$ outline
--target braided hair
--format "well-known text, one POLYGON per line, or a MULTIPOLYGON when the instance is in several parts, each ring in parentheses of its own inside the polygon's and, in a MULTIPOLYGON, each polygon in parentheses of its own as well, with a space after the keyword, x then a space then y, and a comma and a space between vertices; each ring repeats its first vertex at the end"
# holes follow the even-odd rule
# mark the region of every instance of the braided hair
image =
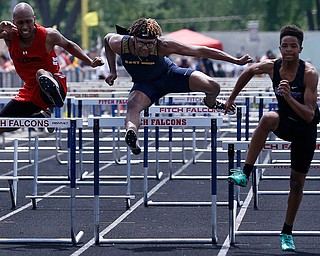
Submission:
POLYGON ((147 39, 154 39, 162 35, 162 30, 161 28, 155 19, 147 18, 142 17, 138 19, 132 23, 128 30, 130 35, 140 38, 147 39))

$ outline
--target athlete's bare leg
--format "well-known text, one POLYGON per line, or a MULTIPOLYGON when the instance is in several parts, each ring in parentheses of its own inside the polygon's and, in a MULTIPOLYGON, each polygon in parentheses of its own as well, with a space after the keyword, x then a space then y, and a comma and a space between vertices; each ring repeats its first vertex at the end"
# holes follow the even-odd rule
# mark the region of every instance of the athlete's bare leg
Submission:
POLYGON ((288 198, 288 205, 286 214, 285 223, 290 226, 293 226, 294 221, 301 202, 303 195, 303 191, 305 180, 306 174, 298 172, 292 169, 291 171, 290 182, 290 192, 288 198))
POLYGON ((140 115, 141 111, 142 111, 150 106, 151 102, 149 98, 143 93, 139 91, 132 91, 129 96, 128 102, 127 105, 127 113, 126 117, 125 122, 126 131, 125 140, 127 144, 131 150, 133 154, 137 155, 141 153, 141 150, 138 139, 138 131, 140 126, 141 118, 140 120, 140 115))
POLYGON ((140 120, 140 115, 141 111, 142 111, 150 106, 151 102, 149 98, 143 93, 139 91, 132 91, 129 96, 127 106, 127 112, 125 122, 125 126, 127 130, 132 129, 136 132, 137 132, 140 126, 141 118, 140 120))
POLYGON ((204 92, 206 95, 205 101, 208 106, 211 106, 215 104, 216 99, 220 92, 220 85, 211 77, 210 77, 199 71, 195 71, 191 74, 189 82, 189 86, 192 91, 204 92))

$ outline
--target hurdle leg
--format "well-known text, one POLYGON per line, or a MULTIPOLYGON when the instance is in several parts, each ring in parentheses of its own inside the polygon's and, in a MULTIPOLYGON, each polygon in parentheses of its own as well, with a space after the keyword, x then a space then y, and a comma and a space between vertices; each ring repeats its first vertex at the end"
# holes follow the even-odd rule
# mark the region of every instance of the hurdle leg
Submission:
POLYGON ((129 197, 131 194, 131 152, 128 146, 127 148, 127 176, 126 180, 127 186, 127 193, 128 198, 126 198, 126 209, 129 209, 131 205, 130 197, 129 197))
POLYGON ((83 158, 83 149, 82 132, 82 128, 79 127, 78 131, 79 137, 78 135, 79 139, 79 143, 78 141, 79 145, 78 144, 79 151, 79 179, 82 180, 84 175, 83 158))
POLYGON ((71 120, 70 137, 70 187, 71 193, 70 191, 71 203, 71 240, 73 244, 74 245, 78 244, 80 240, 84 233, 85 232, 81 231, 77 234, 76 233, 76 120, 71 120))
POLYGON ((18 140, 16 139, 15 138, 14 143, 13 170, 13 174, 11 179, 11 177, 9 178, 5 176, 2 177, 9 182, 8 183, 9 188, 1 188, 0 191, 8 191, 10 196, 11 202, 11 210, 13 210, 16 208, 17 202, 17 190, 18 180, 17 176, 18 164, 18 140))
POLYGON ((11 210, 13 210, 16 208, 17 202, 17 188, 18 182, 17 178, 18 162, 18 141, 16 138, 14 141, 14 155, 13 174, 13 179, 8 180, 10 197, 11 201, 11 210))
POLYGON ((155 149, 156 165, 156 179, 159 180, 160 180, 163 174, 164 173, 160 171, 159 153, 160 143, 159 139, 160 137, 160 131, 159 127, 155 127, 155 149))
POLYGON ((28 128, 28 140, 29 154, 29 163, 32 163, 32 159, 31 152, 32 152, 31 147, 31 135, 32 131, 31 128, 28 128))
POLYGON ((96 244, 99 244, 99 238, 100 240, 99 233, 99 217, 100 219, 99 212, 99 119, 95 119, 94 122, 93 128, 94 136, 94 239, 96 244))
POLYGON ((159 136, 160 138, 159 131, 159 127, 155 127, 155 137, 154 135, 155 139, 155 161, 156 175, 156 179, 159 179, 160 166, 159 159, 159 146, 160 148, 159 141, 159 136))
POLYGON ((260 157, 259 155, 254 167, 252 171, 252 189, 253 193, 254 207, 255 210, 259 210, 259 183, 262 176, 262 170, 259 168, 257 168, 256 164, 261 162, 260 157))
POLYGON ((143 188, 144 194, 144 206, 147 207, 148 205, 148 127, 146 127, 148 126, 144 127, 144 135, 145 133, 144 140, 144 158, 143 162, 144 174, 144 184, 143 188))
POLYGON ((184 127, 182 127, 182 131, 181 135, 182 141, 182 156, 183 164, 187 163, 186 162, 185 146, 185 138, 184 131, 184 127))
MULTIPOLYGON (((228 184, 228 197, 229 217, 229 240, 231 245, 234 245, 235 243, 235 212, 236 208, 234 202, 234 185, 232 184, 228 184)), ((234 144, 228 144, 228 148, 229 170, 229 175, 231 175, 231 174, 230 170, 234 168, 234 144)))
POLYGON ((196 161, 196 134, 195 127, 193 127, 192 138, 192 154, 193 162, 195 165, 196 161))
POLYGON ((36 209, 37 207, 36 196, 38 196, 38 136, 35 137, 34 161, 34 171, 33 188, 33 194, 31 195, 35 196, 35 197, 31 199, 33 207, 32 209, 36 209))
POLYGON ((211 119, 211 172, 211 193, 212 197, 211 208, 211 219, 212 243, 217 243, 218 239, 217 234, 217 120, 215 119, 211 119))
POLYGON ((61 128, 56 128, 55 138, 56 140, 56 158, 58 162, 59 163, 61 164, 65 164, 65 162, 60 158, 59 153, 59 149, 62 149, 62 145, 61 143, 62 139, 62 135, 61 128))
POLYGON ((9 190, 10 197, 11 201, 11 210, 14 210, 16 207, 16 203, 14 197, 14 191, 13 184, 13 180, 8 180, 9 190))
MULTIPOLYGON (((79 149, 79 180, 83 180, 84 174, 85 176, 85 172, 83 168, 83 128, 81 127, 78 128, 79 146, 78 145, 79 149)), ((78 105, 78 118, 82 118, 82 100, 79 100, 78 105)))
MULTIPOLYGON (((13 177, 17 177, 18 163, 18 141, 16 138, 14 141, 14 160, 13 173, 13 177)), ((17 204, 17 200, 18 180, 16 179, 14 179, 12 183, 13 190, 12 193, 13 200, 12 203, 12 209, 16 209, 15 208, 17 204)))
POLYGON ((118 126, 118 131, 117 136, 115 130, 117 128, 113 127, 112 128, 112 134, 113 140, 112 138, 113 153, 113 157, 114 155, 115 162, 120 164, 119 150, 120 150, 119 142, 120 138, 119 132, 120 128, 118 126), (116 142, 116 137, 118 142, 117 144, 116 142))
MULTIPOLYGON (((242 137, 241 127, 242 121, 242 109, 238 107, 237 110, 237 141, 241 141, 242 137)), ((240 198, 240 187, 238 186, 234 186, 233 189, 235 193, 235 197, 237 202, 237 206, 241 206, 243 203, 240 198)), ((236 156, 237 168, 240 169, 241 169, 241 150, 237 150, 236 152, 236 156)), ((248 128, 249 129, 248 125, 247 127, 249 120, 248 118, 246 118, 246 132, 248 128)), ((247 104, 246 111, 247 109, 246 114, 249 110, 249 108, 247 104)))
POLYGON ((172 150, 173 146, 173 142, 172 137, 173 137, 172 133, 172 129, 173 129, 171 125, 169 128, 169 164, 168 162, 169 168, 169 176, 171 180, 172 178, 173 172, 172 174, 173 167, 172 163, 173 161, 173 154, 172 150))
POLYGON ((252 172, 252 186, 254 198, 254 209, 257 210, 259 209, 258 192, 258 186, 259 182, 258 179, 259 179, 258 175, 258 171, 256 167, 255 166, 252 172))

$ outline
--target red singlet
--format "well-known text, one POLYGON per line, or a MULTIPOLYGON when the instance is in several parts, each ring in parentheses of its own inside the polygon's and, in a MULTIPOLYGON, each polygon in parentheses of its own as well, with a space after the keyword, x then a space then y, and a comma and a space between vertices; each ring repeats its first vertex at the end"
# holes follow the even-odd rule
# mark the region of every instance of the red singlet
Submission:
POLYGON ((17 34, 13 37, 9 48, 9 52, 14 64, 16 71, 21 78, 25 83, 23 87, 19 91, 14 100, 20 101, 31 102, 35 105, 38 106, 44 110, 48 108, 48 105, 45 103, 40 95, 40 88, 36 80, 36 73, 39 69, 43 69, 52 73, 60 82, 66 92, 67 92, 66 79, 65 75, 59 71, 60 67, 58 63, 56 55, 53 49, 48 55, 45 44, 46 40, 46 28, 36 24, 36 34, 33 42, 31 46, 26 48, 21 48, 19 42, 19 35, 17 34))

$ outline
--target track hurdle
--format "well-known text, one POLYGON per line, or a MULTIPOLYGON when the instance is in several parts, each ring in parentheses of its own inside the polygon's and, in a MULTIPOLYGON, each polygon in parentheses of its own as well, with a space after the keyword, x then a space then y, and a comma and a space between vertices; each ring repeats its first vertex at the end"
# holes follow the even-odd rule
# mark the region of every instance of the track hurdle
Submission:
POLYGON ((25 127, 40 128, 53 127, 51 128, 60 127, 70 128, 70 139, 71 137, 70 146, 71 151, 70 158, 71 161, 70 166, 70 199, 71 207, 70 205, 71 225, 71 238, 0 238, 0 243, 71 243, 75 245, 78 244, 84 233, 83 231, 76 233, 76 170, 76 129, 77 121, 73 119, 60 119, 28 118, 0 118, 0 127, 5 128, 20 128, 25 127))
MULTIPOLYGON (((67 103, 67 115, 70 119, 71 116, 82 118, 86 122, 89 115, 100 116, 104 113, 100 110, 97 114, 94 107, 99 106, 99 108, 106 107, 111 107, 113 116, 117 111, 114 106, 120 104, 125 105, 128 99, 124 98, 97 98, 83 97, 79 98, 73 97, 69 97, 66 99, 67 103), (83 107, 89 107, 93 110, 84 112, 85 108, 83 107)), ((94 141, 90 138, 84 138, 83 134, 87 131, 82 128, 78 128, 79 146, 78 150, 79 154, 79 168, 80 170, 79 175, 80 179, 84 179, 87 174, 83 168, 83 164, 88 163, 94 163, 90 160, 84 160, 84 154, 93 154, 93 147, 86 146, 86 151, 83 147, 85 141, 94 141)), ((101 152, 113 154, 114 160, 106 160, 105 163, 110 163, 114 161, 118 164, 126 164, 126 161, 119 161, 119 152, 120 148, 118 144, 119 144, 119 132, 117 137, 115 131, 116 131, 115 127, 112 128, 113 134, 110 139, 112 139, 113 143, 112 147, 107 148, 105 147, 101 147, 101 152), (118 140, 115 139, 118 138, 118 140)), ((58 153, 65 152, 65 151, 58 150, 57 146, 57 158, 60 164, 64 164, 68 161, 63 161, 58 157, 58 153)), ((110 138, 101 138, 102 142, 104 140, 108 141, 110 138)), ((111 92, 109 92, 107 96, 111 96, 111 92)))
MULTIPOLYGON (((119 124, 121 125, 115 126, 109 126, 111 125, 104 126, 100 125, 100 128, 108 128, 112 129, 112 133, 111 140, 106 140, 100 137, 100 142, 105 141, 111 141, 112 143, 111 147, 100 147, 100 153, 112 152, 114 157, 114 161, 100 161, 100 163, 115 163, 119 165, 123 165, 126 164, 129 169, 131 164, 137 164, 141 162, 140 160, 131 160, 131 156, 125 160, 119 161, 119 152, 123 150, 120 146, 120 129, 123 125, 123 123, 119 124), (110 151, 104 151, 108 149, 110 151)), ((86 119, 94 117, 90 116, 82 116, 82 106, 94 106, 96 105, 101 106, 110 106, 114 107, 116 105, 126 105, 128 100, 125 98, 119 98, 116 97, 112 98, 79 98, 74 99, 73 104, 78 107, 78 116, 86 119)), ((111 179, 128 178, 125 176, 118 176, 106 175, 99 178, 111 179)), ((87 172, 81 171, 81 179, 92 178, 87 172)), ((139 179, 144 177, 140 175, 132 175, 130 179, 139 179)), ((79 149, 80 147, 80 143, 83 137, 79 135, 79 149)), ((160 175, 156 173, 154 178, 159 179, 160 175)), ((112 116, 116 115, 113 108, 112 116)), ((92 161, 87 161, 84 163, 92 163, 92 161)), ((86 152, 92 154, 90 150, 86 152)), ((126 152, 128 147, 125 147, 126 152)), ((80 164, 80 169, 82 169, 80 164)), ((81 132, 79 129, 79 133, 81 132)))
MULTIPOLYGON (((126 181, 111 181, 107 184, 112 185, 125 185, 127 189, 126 191, 126 195, 113 195, 107 196, 103 195, 99 195, 99 185, 104 183, 99 178, 108 179, 117 177, 115 176, 100 176, 99 171, 99 165, 100 161, 99 159, 100 149, 99 145, 100 140, 99 136, 100 128, 105 127, 120 127, 124 125, 124 117, 108 117, 110 118, 102 117, 88 117, 88 127, 91 127, 93 129, 94 141, 94 159, 93 163, 94 167, 94 173, 93 177, 87 175, 86 178, 93 178, 94 188, 94 199, 95 209, 99 207, 99 198, 125 198, 126 202, 127 209, 131 207, 130 200, 135 198, 135 196, 131 194, 131 168, 130 164, 131 158, 131 152, 127 147, 127 170, 126 175, 118 178, 124 178, 125 176, 126 181)), ((95 217, 96 215, 99 213, 95 213, 95 217)))
MULTIPOLYGON (((241 236, 269 236, 280 235, 280 231, 240 231, 236 230, 235 219, 236 221, 236 202, 234 198, 234 185, 229 183, 229 234, 230 244, 233 245, 235 244, 236 235, 241 236)), ((223 143, 223 147, 228 150, 229 165, 229 169, 234 169, 234 150, 247 150, 250 142, 246 141, 230 141, 223 143)), ((283 148, 287 149, 290 143, 283 141, 267 141, 265 145, 266 148, 270 148, 270 146, 283 148)), ((320 236, 320 231, 293 231, 293 235, 308 236, 320 236)), ((253 173, 253 191, 257 190, 257 183, 258 185, 256 174, 256 169, 253 173)), ((277 194, 288 194, 288 190, 286 193, 282 192, 277 194)), ((255 195, 254 200, 258 199, 255 195)), ((258 209, 255 204, 255 209, 258 209)), ((278 193, 276 190, 274 194, 278 193)))
MULTIPOLYGON (((206 118, 220 118, 222 123, 218 126, 221 128, 224 116, 214 110, 209 108, 205 106, 193 105, 174 105, 172 106, 151 106, 149 109, 149 113, 154 115, 161 114, 171 114, 177 116, 186 115, 199 116, 203 115, 207 115, 206 118)), ((241 122, 242 116, 244 112, 248 113, 249 109, 249 98, 246 98, 245 101, 246 105, 237 107, 237 112, 236 116, 237 122, 237 128, 236 130, 237 140, 241 140, 241 122)), ((207 180, 211 179, 211 175, 202 176, 190 175, 172 175, 172 154, 169 154, 169 169, 170 179, 178 179, 182 180, 195 179, 207 180)), ((196 127, 194 126, 192 130, 192 153, 193 163, 199 162, 196 158, 196 151, 204 152, 208 152, 213 149, 207 148, 197 149, 196 140, 196 127)), ((169 130, 169 152, 173 151, 172 150, 172 130, 169 130)), ((217 176, 217 179, 226 179, 226 176, 217 176)), ((246 114, 246 129, 249 119, 249 118, 246 114)), ((185 152, 184 144, 182 144, 182 151, 185 152)), ((156 148, 156 154, 159 150, 159 144, 156 148)), ((212 160, 203 160, 203 162, 209 162, 212 160)), ((240 157, 239 152, 237 154, 238 159, 240 157)), ((246 131, 246 138, 248 135, 246 131)), ((241 205, 240 199, 238 201, 241 205)), ((185 157, 184 153, 182 157, 185 157)), ((156 145, 160 143, 156 143, 156 145)), ((184 139, 184 137, 181 138, 184 139)), ((185 158, 184 161, 185 164, 185 158)))
MULTIPOLYGON (((161 126, 166 127, 170 125, 173 126, 204 126, 211 127, 212 131, 212 153, 211 151, 212 163, 211 196, 212 202, 211 200, 212 214, 211 218, 212 228, 212 238, 159 238, 119 239, 104 239, 99 236, 99 153, 98 148, 99 134, 99 126, 102 125, 115 126, 124 124, 124 117, 114 117, 112 118, 93 118, 88 120, 90 125, 94 125, 94 134, 96 145, 94 171, 95 176, 94 195, 95 200, 94 203, 94 235, 96 244, 100 244, 104 243, 109 244, 117 244, 115 243, 126 244, 148 243, 155 244, 200 244, 217 243, 217 220, 216 216, 217 196, 217 183, 216 175, 217 177, 216 156, 216 141, 217 126, 221 125, 221 118, 213 119, 200 117, 143 117, 141 124, 144 128, 144 132, 147 132, 150 126, 161 126)), ((144 139, 144 160, 143 164, 144 172, 144 183, 143 187, 144 195, 144 202, 145 206, 149 206, 148 199, 148 140, 144 139)))
MULTIPOLYGON (((111 107, 111 111, 110 115, 115 116, 117 111, 119 114, 119 109, 115 110, 115 106, 124 105, 126 105, 128 100, 125 98, 120 98, 110 97, 108 98, 75 98, 73 102, 73 104, 77 109, 77 116, 80 118, 88 118, 89 114, 88 114, 83 116, 83 107, 88 106, 95 107, 93 106, 98 106, 111 107)), ((111 127, 112 129, 112 147, 108 148, 100 148, 107 150, 104 152, 112 152, 112 153, 114 157, 114 161, 118 164, 126 164, 125 160, 122 163, 119 159, 119 152, 120 148, 119 143, 120 139, 119 138, 119 131, 118 129, 118 134, 116 134, 116 127, 111 127)), ((79 131, 79 141, 83 141, 82 131, 79 131)), ((94 112, 93 113, 89 113, 94 116, 100 116, 101 116, 102 112, 98 115, 94 112)), ((87 153, 92 153, 92 151, 88 151, 87 153)), ((80 170, 82 170, 82 166, 81 165, 80 170)), ((82 151, 83 153, 86 151, 82 151)), ((73 114, 76 115, 76 113, 73 114)), ((83 171, 80 172, 83 173, 83 171)))
MULTIPOLYGON (((26 197, 32 200, 33 207, 35 210, 37 205, 36 203, 36 199, 42 198, 51 199, 68 199, 71 197, 67 195, 56 195, 44 196, 38 195, 38 185, 68 185, 70 182, 71 170, 72 166, 71 153, 72 139, 73 141, 72 134, 69 127, 68 129, 68 151, 69 149, 68 156, 68 175, 64 176, 55 176, 51 175, 45 176, 46 175, 39 176, 38 169, 38 152, 39 142, 38 137, 35 137, 34 171, 33 182, 34 186, 32 195, 26 197)), ((78 186, 83 185, 89 185, 87 186, 93 185, 93 181, 88 180, 84 180, 80 178, 76 178, 76 182, 78 186)), ((72 119, 76 121, 76 127, 79 129, 83 127, 83 120, 79 118, 75 119, 72 119)), ((104 181, 100 184, 108 185, 113 184, 119 185, 126 184, 123 182, 112 182, 104 181)), ((92 196, 82 195, 76 195, 75 198, 89 198, 92 196)), ((30 179, 30 177, 26 176, 20 176, 19 179, 30 179)), ((65 124, 58 127, 60 129, 68 127, 65 124)), ((76 144, 76 137, 74 140, 74 144, 76 144)), ((67 118, 62 120, 68 120, 67 118)), ((75 149, 75 154, 77 153, 75 149)), ((77 162, 75 159, 75 163, 77 162)))
MULTIPOLYGON (((160 115, 163 116, 202 116, 206 115, 209 119, 209 116, 213 118, 218 115, 216 111, 205 106, 183 105, 173 106, 152 106, 148 109, 148 113, 154 116, 160 115)), ((195 127, 192 127, 192 148, 191 146, 192 153, 193 163, 196 163, 196 132, 195 127)), ((183 154, 183 162, 186 163, 185 150, 188 150, 185 146, 184 130, 182 130, 182 148, 181 150, 183 154)), ((173 152, 172 141, 173 137, 172 133, 173 133, 172 129, 169 129, 169 152, 173 152)), ((159 150, 159 144, 156 140, 156 157, 158 160, 159 150)), ((169 163, 172 164, 172 153, 169 156, 169 163)), ((160 132, 157 128, 155 132, 160 132)), ((156 139, 159 139, 157 135, 156 133, 156 139)), ((171 173, 171 167, 170 169, 170 175, 171 173)))

